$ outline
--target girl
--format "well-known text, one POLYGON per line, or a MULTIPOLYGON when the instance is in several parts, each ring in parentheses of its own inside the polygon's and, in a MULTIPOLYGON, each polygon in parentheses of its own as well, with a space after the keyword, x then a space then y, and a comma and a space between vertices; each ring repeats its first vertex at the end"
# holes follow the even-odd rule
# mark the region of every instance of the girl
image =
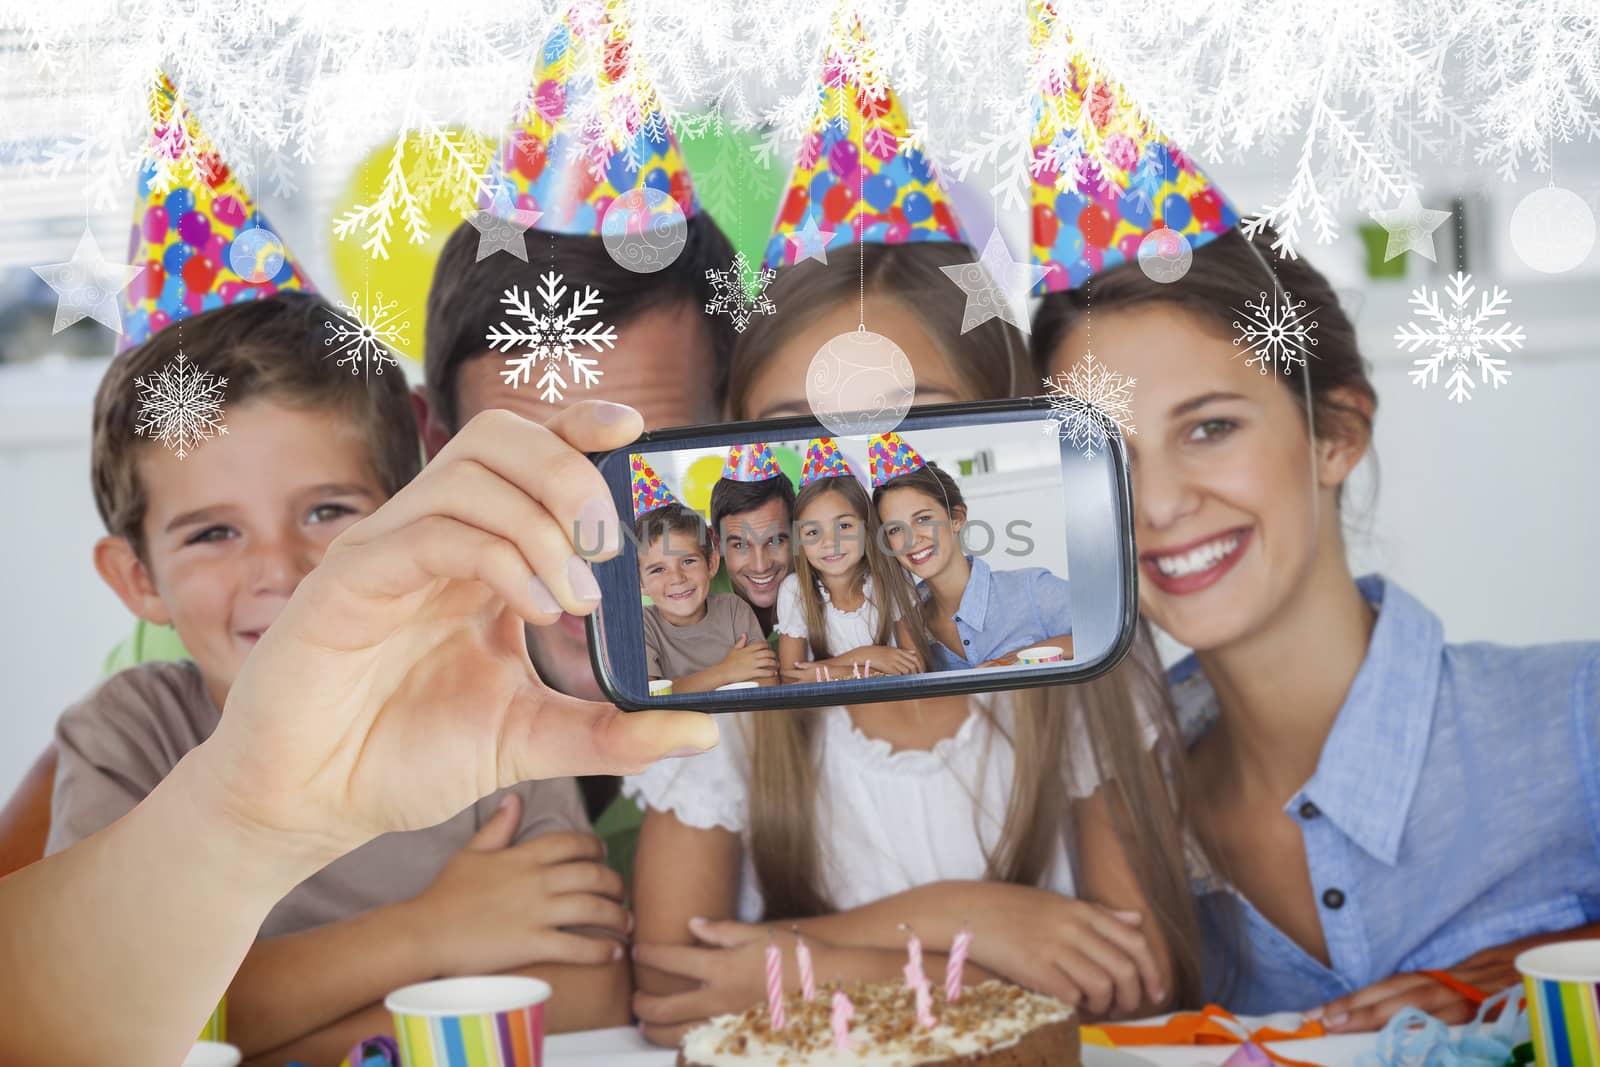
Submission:
POLYGON ((910 630, 920 652, 937 671, 1014 663, 1018 651, 1035 645, 1056 645, 1070 658, 1072 646, 1068 582, 1041 567, 993 571, 985 560, 962 553, 960 535, 968 510, 956 479, 933 464, 926 462, 896 433, 876 437, 872 446, 875 512, 887 532, 887 541, 902 567, 918 582, 910 630))
POLYGON ((778 653, 786 681, 812 681, 821 670, 840 678, 858 668, 896 675, 922 671, 922 662, 913 650, 892 645, 891 627, 906 599, 905 580, 877 549, 870 499, 831 438, 816 438, 809 444, 795 505, 796 529, 802 550, 795 560, 795 569, 780 585, 777 602, 778 653))
MULTIPOLYGON (((1137 1014, 1197 997, 1198 933, 1187 885, 1173 866, 1143 859, 1181 848, 1159 767, 1148 752, 1156 737, 1173 735, 1154 651, 1146 638, 1117 670, 1082 686, 722 717, 722 742, 716 752, 629 779, 623 788, 647 808, 635 866, 637 1013, 651 1039, 668 1044, 707 1015, 745 1008, 763 997, 762 952, 777 935, 790 962, 795 931, 805 935, 820 981, 898 977, 906 960, 904 921, 927 947, 929 974, 939 974, 941 952, 968 919, 973 933, 970 982, 995 975, 1056 994, 1095 1014, 1137 1014)), ((996 319, 962 335, 962 309, 940 267, 972 262, 972 251, 951 242, 905 246, 859 245, 830 251, 830 266, 805 263, 780 270, 769 291, 781 311, 753 322, 741 339, 731 371, 730 417, 747 420, 807 411, 806 376, 812 356, 829 339, 866 321, 905 350, 916 374, 916 401, 996 398, 1018 374, 1018 331, 996 319)))
POLYGON ((1209 859, 1194 875, 1205 929, 1207 989, 1242 1013, 1311 1008, 1333 1030, 1373 1029, 1409 1004, 1456 1023, 1473 1014, 1464 987, 1493 992, 1518 980, 1512 961, 1520 948, 1543 940, 1600 934, 1600 645, 1586 644, 1524 648, 1444 644, 1440 621, 1406 591, 1380 576, 1352 578, 1338 509, 1344 483, 1369 446, 1377 400, 1349 323, 1327 281, 1302 259, 1268 263, 1272 233, 1251 242, 1234 230, 1196 250, 1188 274, 1177 284, 1154 284, 1134 264, 1109 270, 1079 289, 1046 297, 1032 336, 1050 370, 1065 370, 1087 347, 1092 303, 1093 353, 1109 369, 1139 379, 1131 413, 1140 433, 1131 439, 1143 613, 1195 653, 1172 670, 1172 686, 1190 738, 1188 812, 1209 859), (1232 310, 1276 287, 1317 309, 1316 357, 1287 373, 1265 376, 1237 356, 1232 310))

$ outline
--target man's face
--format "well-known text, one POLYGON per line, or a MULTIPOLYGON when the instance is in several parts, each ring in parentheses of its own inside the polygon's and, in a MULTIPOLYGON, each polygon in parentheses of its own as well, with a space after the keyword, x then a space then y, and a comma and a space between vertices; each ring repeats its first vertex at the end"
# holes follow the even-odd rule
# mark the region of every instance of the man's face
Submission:
MULTIPOLYGON (((617 328, 617 345, 600 357, 601 377, 593 388, 568 390, 564 400, 553 403, 542 400, 535 385, 513 388, 502 380, 503 356, 488 350, 462 363, 457 372, 457 425, 463 425, 482 410, 508 409, 542 424, 569 403, 588 398, 628 404, 641 412, 646 429, 711 422, 719 416, 711 387, 714 371, 710 337, 698 306, 683 304, 647 310, 617 328)), ((565 614, 551 626, 527 628, 529 653, 540 677, 557 690, 581 698, 604 699, 589 663, 584 618, 565 614)), ((448 434, 431 411, 425 421, 424 434, 431 455, 438 451, 448 434)))
POLYGON ((782 500, 770 499, 753 509, 723 516, 720 523, 719 542, 729 578, 736 592, 755 607, 770 608, 775 604, 782 579, 791 571, 792 547, 787 513, 782 500))

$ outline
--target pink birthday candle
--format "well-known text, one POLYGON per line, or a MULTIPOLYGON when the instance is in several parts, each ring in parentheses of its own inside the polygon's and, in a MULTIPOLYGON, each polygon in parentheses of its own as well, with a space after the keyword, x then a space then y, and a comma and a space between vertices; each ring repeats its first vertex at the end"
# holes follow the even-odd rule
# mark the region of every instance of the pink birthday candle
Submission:
POLYGON ((772 1029, 779 1032, 785 1027, 782 955, 774 937, 766 952, 766 976, 769 1012, 772 1029))
POLYGON ((926 981, 923 969, 923 958, 921 942, 908 925, 902 923, 899 928, 909 934, 907 947, 908 953, 908 962, 905 969, 908 988, 914 988, 920 982, 926 981))
POLYGON ((831 1025, 836 1049, 847 1052, 854 1047, 849 1031, 849 1022, 856 1012, 851 1001, 843 991, 836 990, 833 995, 831 1017, 831 1025))
POLYGON ((931 993, 929 984, 926 978, 922 977, 915 987, 915 999, 916 1013, 918 1025, 926 1029, 931 1029, 937 1025, 937 1021, 931 1012, 931 993))
POLYGON ((948 960, 945 979, 947 1001, 953 1002, 959 999, 962 991, 962 976, 965 962, 969 952, 971 936, 968 926, 964 923, 962 930, 955 937, 948 960))
POLYGON ((808 947, 796 930, 796 952, 801 981, 803 998, 808 1002, 815 999, 815 985, 811 954, 808 947))

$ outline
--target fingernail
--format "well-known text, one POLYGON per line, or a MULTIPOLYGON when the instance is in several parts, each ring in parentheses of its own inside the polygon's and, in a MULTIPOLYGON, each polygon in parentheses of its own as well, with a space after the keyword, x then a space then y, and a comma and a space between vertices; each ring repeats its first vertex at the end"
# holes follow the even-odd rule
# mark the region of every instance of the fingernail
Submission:
POLYGON ((612 956, 612 961, 618 961, 622 959, 624 950, 621 944, 613 945, 612 956))
POLYGON ((1326 1017, 1325 1024, 1331 1027, 1338 1027, 1348 1021, 1349 1017, 1348 1013, 1341 1012, 1326 1017))
POLYGON ((688 747, 682 747, 666 753, 659 758, 664 759, 668 759, 685 758, 702 754, 705 750, 688 747))
POLYGON ((575 534, 575 546, 580 556, 587 558, 618 551, 621 544, 621 534, 620 523, 613 504, 608 496, 598 494, 584 502, 578 513, 575 534))
POLYGON ((545 582, 535 575, 529 582, 529 593, 534 604, 542 613, 560 613, 562 609, 559 603, 545 582))
POLYGON ((1318 1020, 1322 1018, 1324 1011, 1324 1007, 1318 1006, 1304 1012, 1303 1017, 1308 1020, 1318 1020))
POLYGON ((691 931, 697 931, 706 925, 707 921, 704 917, 696 916, 688 919, 688 924, 691 931))
POLYGON ((1142 923, 1142 914, 1136 911, 1120 910, 1113 910, 1111 913, 1114 917, 1123 922, 1130 925, 1142 923))
POLYGON ((635 929, 635 917, 631 912, 627 914, 627 918, 625 930, 627 934, 631 935, 635 929))
POLYGON ((498 808, 499 811, 504 811, 508 809, 512 802, 512 795, 508 793, 503 797, 499 803, 498 808))
POLYGON ((638 945, 633 945, 630 951, 631 956, 636 960, 638 959, 640 948, 638 945))
POLYGON ((607 401, 597 401, 591 401, 593 405, 593 418, 598 422, 605 424, 613 424, 637 413, 636 409, 626 405, 607 401))
POLYGON ((587 563, 577 556, 572 556, 567 559, 566 569, 573 596, 580 601, 597 602, 601 599, 600 589, 587 563))

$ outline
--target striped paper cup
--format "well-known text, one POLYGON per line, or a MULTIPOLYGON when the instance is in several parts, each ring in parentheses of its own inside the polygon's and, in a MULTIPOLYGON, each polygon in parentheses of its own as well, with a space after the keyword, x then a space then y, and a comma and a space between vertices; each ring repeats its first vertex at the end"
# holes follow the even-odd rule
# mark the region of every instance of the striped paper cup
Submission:
POLYGON ((517 976, 447 978, 408 986, 390 993, 384 1002, 394 1019, 402 1067, 543 1067, 544 1005, 552 993, 550 985, 537 979, 517 976))
POLYGON ((1600 1067, 1600 939, 1549 944, 1519 954, 1514 964, 1523 976, 1532 1029, 1533 1043, 1538 1067, 1600 1067))

